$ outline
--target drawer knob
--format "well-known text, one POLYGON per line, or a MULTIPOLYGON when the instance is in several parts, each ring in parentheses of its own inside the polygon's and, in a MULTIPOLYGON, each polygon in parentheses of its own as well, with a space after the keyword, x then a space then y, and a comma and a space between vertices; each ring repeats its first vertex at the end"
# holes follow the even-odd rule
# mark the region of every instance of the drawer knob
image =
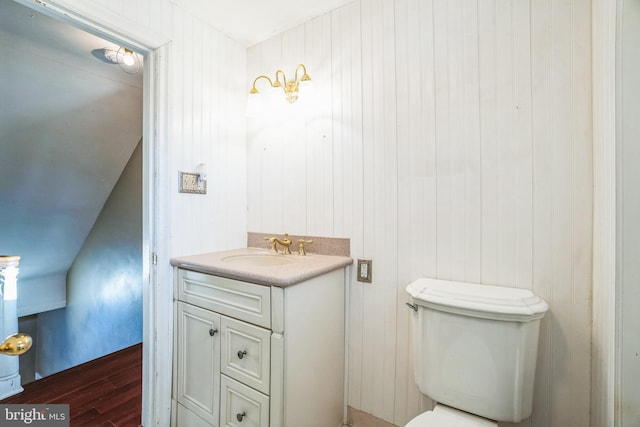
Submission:
POLYGON ((238 413, 236 416, 237 420, 240 422, 242 422, 244 417, 246 416, 246 412, 241 412, 243 413, 238 413))
POLYGON ((247 353, 246 351, 238 351, 237 355, 239 359, 243 359, 244 357, 247 353))
POLYGON ((218 329, 210 329, 209 331, 209 335, 213 337, 218 331, 218 329))

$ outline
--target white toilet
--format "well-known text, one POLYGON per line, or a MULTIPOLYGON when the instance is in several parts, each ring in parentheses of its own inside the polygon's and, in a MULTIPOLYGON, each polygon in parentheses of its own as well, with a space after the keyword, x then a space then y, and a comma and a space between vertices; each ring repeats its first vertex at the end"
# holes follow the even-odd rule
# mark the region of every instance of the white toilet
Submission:
POLYGON ((531 415, 540 321, 548 309, 547 303, 528 290, 421 278, 408 285, 406 290, 411 296, 413 345, 415 381, 421 391, 437 403, 433 410, 420 414, 404 427, 496 427, 498 421, 518 422, 531 415))

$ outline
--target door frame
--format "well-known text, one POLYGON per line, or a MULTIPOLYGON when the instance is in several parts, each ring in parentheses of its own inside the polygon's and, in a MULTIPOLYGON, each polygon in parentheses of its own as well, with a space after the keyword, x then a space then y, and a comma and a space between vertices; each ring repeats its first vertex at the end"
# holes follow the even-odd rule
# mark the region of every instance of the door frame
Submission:
POLYGON ((620 378, 619 341, 620 274, 617 250, 618 241, 617 194, 618 155, 616 122, 617 74, 618 1, 594 0, 592 5, 593 111, 594 195, 593 256, 592 355, 591 425, 619 426, 619 420, 617 416, 620 378))
POLYGON ((168 89, 167 78, 170 37, 94 3, 87 4, 86 0, 13 0, 18 3, 104 39, 132 48, 144 56, 143 97, 143 213, 142 259, 143 283, 143 367, 142 390, 142 424, 147 426, 156 425, 169 425, 171 404, 172 298, 172 280, 169 262, 169 197, 160 193, 159 188, 167 188, 168 148, 167 109, 168 89))

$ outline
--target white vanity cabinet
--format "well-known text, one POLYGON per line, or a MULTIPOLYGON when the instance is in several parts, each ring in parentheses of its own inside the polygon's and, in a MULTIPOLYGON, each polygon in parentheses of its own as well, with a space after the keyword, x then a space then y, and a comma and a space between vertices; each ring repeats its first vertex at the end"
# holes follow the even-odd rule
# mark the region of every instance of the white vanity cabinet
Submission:
POLYGON ((345 272, 343 267, 303 281, 285 286, 258 284, 216 276, 212 273, 175 267, 175 315, 172 402, 172 424, 181 427, 203 426, 252 427, 337 427, 342 425, 344 388, 344 298, 345 272))

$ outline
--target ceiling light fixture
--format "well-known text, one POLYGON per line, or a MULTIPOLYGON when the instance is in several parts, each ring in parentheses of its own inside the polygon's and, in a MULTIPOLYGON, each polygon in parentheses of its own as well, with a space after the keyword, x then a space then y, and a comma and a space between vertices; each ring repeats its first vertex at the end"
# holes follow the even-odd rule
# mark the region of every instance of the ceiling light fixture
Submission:
POLYGON ((311 79, 307 72, 304 64, 299 64, 296 68, 294 78, 293 80, 287 81, 285 74, 282 70, 277 70, 275 74, 275 82, 265 75, 261 75, 255 78, 250 94, 258 94, 259 92, 256 87, 256 83, 259 79, 263 78, 269 81, 271 87, 281 87, 284 92, 286 100, 290 103, 294 103, 298 98, 299 84, 304 81, 310 81, 311 79), (302 69, 302 75, 298 78, 298 72, 302 69), (282 76, 282 81, 280 81, 280 76, 282 76))
POLYGON ((141 62, 138 54, 129 49, 121 46, 118 50, 104 48, 104 56, 111 62, 119 65, 122 70, 130 74, 135 74, 139 72, 141 67, 141 62))

